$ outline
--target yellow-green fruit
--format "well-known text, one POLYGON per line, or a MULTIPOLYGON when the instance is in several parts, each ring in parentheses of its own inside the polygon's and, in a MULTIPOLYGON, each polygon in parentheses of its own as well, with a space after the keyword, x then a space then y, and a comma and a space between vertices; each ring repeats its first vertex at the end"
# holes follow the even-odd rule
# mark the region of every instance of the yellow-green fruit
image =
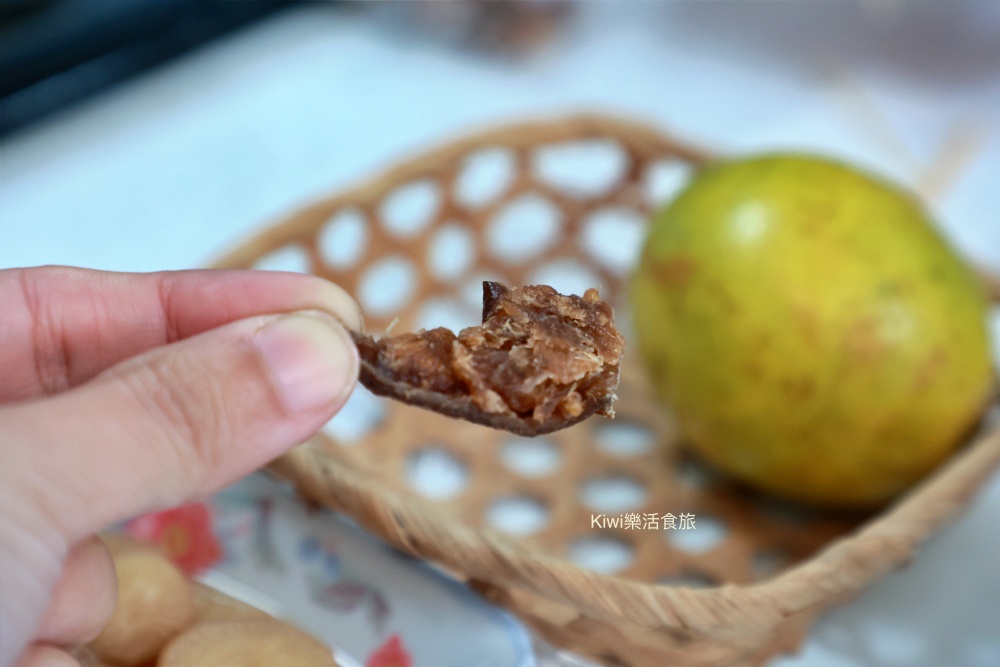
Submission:
POLYGON ((933 228, 923 207, 911 196, 889 184, 832 161, 801 155, 772 155, 716 164, 706 169, 653 222, 631 290, 638 341, 659 391, 676 413, 687 436, 708 460, 755 486, 782 496, 828 506, 868 508, 893 498, 945 459, 976 419, 993 385, 987 327, 987 301, 975 276, 933 228))

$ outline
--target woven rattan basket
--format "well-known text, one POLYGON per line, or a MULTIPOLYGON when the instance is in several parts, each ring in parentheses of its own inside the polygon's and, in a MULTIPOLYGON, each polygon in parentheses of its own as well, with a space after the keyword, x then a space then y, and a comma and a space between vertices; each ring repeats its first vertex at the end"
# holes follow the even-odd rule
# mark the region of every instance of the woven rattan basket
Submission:
MULTIPOLYGON (((823 515, 781 506, 706 473, 687 457, 670 419, 655 401, 636 354, 627 354, 614 422, 596 418, 547 437, 548 453, 559 459, 546 470, 522 471, 506 454, 534 443, 512 442, 508 435, 390 402, 380 403, 381 419, 350 447, 322 432, 271 465, 271 471, 294 485, 305 499, 346 513, 394 547, 440 565, 513 612, 549 641, 612 665, 755 665, 796 646, 818 613, 849 598, 882 575, 907 563, 925 540, 961 511, 1000 463, 1000 432, 981 432, 944 467, 882 515, 864 518, 823 515), (407 466, 429 446, 447 451, 469 472, 467 488, 448 499, 432 500, 413 491, 407 466), (532 535, 514 536, 490 526, 494 507, 511 499, 529 500, 547 511, 547 523, 532 535), (576 565, 573 558, 595 542, 624 550, 630 557, 614 576, 576 565), (715 543, 686 549, 682 530, 662 530, 666 513, 695 515, 695 533, 715 535, 715 543), (656 530, 633 524, 597 529, 590 520, 600 511, 628 508, 647 520, 657 513, 656 530), (631 504, 603 508, 591 500, 593 486, 624 484, 634 491, 631 504)), ((216 265, 231 268, 265 267, 277 257, 299 257, 303 269, 337 282, 360 298, 369 332, 414 330, 442 305, 469 313, 464 325, 473 324, 483 277, 514 284, 542 282, 553 265, 597 283, 628 331, 622 290, 629 258, 603 257, 600 225, 614 218, 613 238, 641 238, 643 220, 657 203, 659 185, 708 161, 706 153, 643 124, 599 116, 576 116, 552 121, 515 124, 473 134, 398 165, 352 189, 309 205, 228 254, 216 265), (523 220, 541 212, 557 219, 544 247, 528 259, 516 246, 532 229, 523 220), (370 274, 393 272, 409 293, 389 304, 370 274), (463 240, 469 265, 441 269, 446 237, 463 240), (576 182, 559 171, 559 161, 574 163, 592 182, 576 182), (353 231, 330 240, 331 228, 353 231), (412 224, 398 225, 401 210, 412 224)), ((985 280, 994 299, 1000 299, 997 283, 985 280)))

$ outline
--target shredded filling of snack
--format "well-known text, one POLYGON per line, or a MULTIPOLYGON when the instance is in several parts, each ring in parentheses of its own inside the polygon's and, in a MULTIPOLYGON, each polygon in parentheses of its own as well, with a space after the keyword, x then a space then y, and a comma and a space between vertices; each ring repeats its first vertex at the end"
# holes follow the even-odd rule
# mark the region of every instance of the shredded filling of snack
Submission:
MULTIPOLYGON (((483 324, 454 333, 443 328, 373 340, 366 336, 359 344, 364 365, 376 370, 384 386, 387 380, 406 387, 395 392, 383 386, 377 392, 406 400, 420 393, 451 396, 487 414, 508 416, 540 424, 552 421, 574 422, 589 412, 612 416, 624 340, 615 327, 612 308, 592 289, 581 296, 561 295, 550 287, 541 285, 510 289, 498 283, 484 283, 483 324)), ((475 421, 475 417, 442 404, 443 412, 475 421)))

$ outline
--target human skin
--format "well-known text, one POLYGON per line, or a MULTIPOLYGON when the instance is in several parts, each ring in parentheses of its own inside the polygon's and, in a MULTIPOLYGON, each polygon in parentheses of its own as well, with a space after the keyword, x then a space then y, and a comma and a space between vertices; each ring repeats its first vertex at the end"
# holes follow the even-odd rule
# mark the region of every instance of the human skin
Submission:
POLYGON ((32 667, 77 664, 64 648, 93 639, 109 617, 115 601, 115 577, 110 555, 94 533, 134 515, 178 505, 204 496, 244 476, 310 436, 342 407, 357 382, 358 354, 345 328, 362 329, 360 309, 340 287, 311 276, 271 272, 229 271, 187 271, 144 274, 111 273, 63 267, 0 270, 0 639, 0 667, 32 667))

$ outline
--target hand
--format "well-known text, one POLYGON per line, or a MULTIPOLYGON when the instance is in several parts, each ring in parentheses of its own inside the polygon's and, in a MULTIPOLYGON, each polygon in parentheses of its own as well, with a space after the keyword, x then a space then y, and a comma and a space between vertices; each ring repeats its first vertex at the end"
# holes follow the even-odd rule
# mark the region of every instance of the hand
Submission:
POLYGON ((354 388, 358 372, 357 351, 342 325, 361 329, 360 309, 341 288, 312 276, 268 272, 192 271, 151 274, 120 274, 54 267, 0 271, 0 667, 77 664, 60 648, 90 641, 106 623, 115 602, 115 578, 110 556, 93 533, 131 516, 185 503, 212 492, 259 467, 311 435, 337 412, 354 388))

